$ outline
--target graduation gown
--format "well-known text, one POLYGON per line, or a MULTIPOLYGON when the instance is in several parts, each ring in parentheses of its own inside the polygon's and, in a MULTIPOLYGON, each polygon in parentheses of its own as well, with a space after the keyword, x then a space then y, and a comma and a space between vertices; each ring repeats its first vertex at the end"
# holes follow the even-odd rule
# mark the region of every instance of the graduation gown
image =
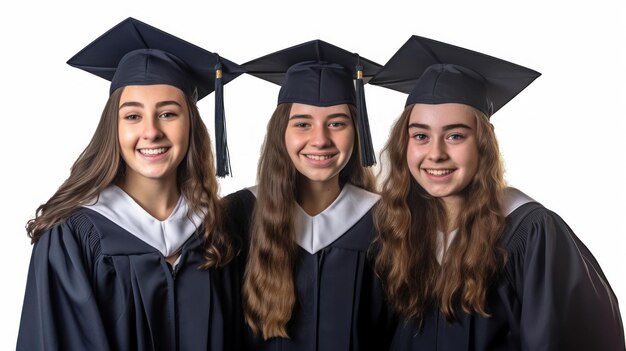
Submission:
MULTIPOLYGON (((368 249, 374 234, 371 209, 379 197, 347 183, 333 204, 317 216, 309 216, 297 205, 295 217, 296 237, 299 246, 294 272, 296 291, 296 301, 288 327, 289 338, 273 338, 266 341, 251 336, 251 350, 311 351, 316 350, 387 350, 392 331, 392 318, 385 301, 381 284, 373 272, 368 249)), ((253 194, 257 190, 253 188, 232 194, 227 198, 233 216, 250 219, 256 198, 253 194)), ((239 230, 249 230, 248 220, 239 230)))
MULTIPOLYGON (((186 208, 177 212, 178 220, 160 222, 154 219, 152 224, 141 220, 136 223, 124 223, 125 229, 106 215, 113 217, 102 207, 84 207, 77 210, 63 223, 46 232, 33 247, 16 350, 237 350, 242 331, 235 320, 240 315, 238 294, 237 267, 233 265, 222 269, 203 270, 198 267, 204 262, 202 242, 194 226, 201 222, 191 223, 192 232, 180 235, 179 229, 189 230, 190 226, 185 219, 186 208), (155 226, 165 228, 154 235, 155 246, 150 245, 127 229, 142 227, 147 232, 155 226), (165 260, 165 254, 155 247, 181 253, 173 269, 165 260), (176 236, 173 240, 158 241, 158 235, 176 236)), ((134 209, 122 195, 123 204, 109 207, 119 215, 140 218, 146 214, 134 209)), ((119 198, 121 189, 116 187, 105 190, 108 194, 119 198)))
POLYGON ((458 321, 449 323, 436 308, 430 309, 423 322, 423 329, 419 332, 413 322, 399 323, 393 342, 392 350, 530 350, 534 351, 583 350, 624 351, 624 334, 617 300, 597 261, 561 218, 515 189, 509 188, 507 195, 509 212, 503 242, 508 254, 507 264, 489 289, 487 297, 487 311, 492 317, 485 318, 477 314, 465 314, 457 303, 456 309, 458 321))

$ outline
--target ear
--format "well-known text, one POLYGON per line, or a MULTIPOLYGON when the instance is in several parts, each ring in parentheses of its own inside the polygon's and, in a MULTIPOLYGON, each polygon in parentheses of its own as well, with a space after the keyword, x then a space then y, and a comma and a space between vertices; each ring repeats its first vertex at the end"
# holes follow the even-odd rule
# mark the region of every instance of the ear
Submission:
POLYGON ((495 128, 493 124, 491 123, 489 123, 489 127, 490 126, 492 131, 495 131, 495 128))

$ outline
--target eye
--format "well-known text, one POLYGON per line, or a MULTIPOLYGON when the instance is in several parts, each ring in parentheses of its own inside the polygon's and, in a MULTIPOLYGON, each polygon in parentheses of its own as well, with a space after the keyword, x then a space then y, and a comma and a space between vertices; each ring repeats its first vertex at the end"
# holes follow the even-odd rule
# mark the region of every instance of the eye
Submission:
POLYGON ((177 116, 175 113, 169 112, 164 112, 159 115, 159 118, 167 119, 169 118, 173 118, 177 116))
POLYGON ((447 139, 454 142, 458 142, 463 140, 465 139, 465 135, 460 133, 453 133, 449 135, 448 135, 447 139))
POLYGON ((333 128, 341 128, 347 125, 345 124, 347 123, 337 121, 335 122, 330 122, 328 125, 328 127, 333 128))
POLYGON ((419 141, 424 141, 428 139, 427 135, 422 133, 415 133, 411 135, 411 138, 416 140, 419 141))
POLYGON ((141 119, 141 116, 137 114, 130 114, 123 117, 125 120, 132 121, 137 121, 141 119))
POLYGON ((298 128, 305 128, 309 127, 309 123, 303 122, 296 122, 292 124, 293 127, 298 128))

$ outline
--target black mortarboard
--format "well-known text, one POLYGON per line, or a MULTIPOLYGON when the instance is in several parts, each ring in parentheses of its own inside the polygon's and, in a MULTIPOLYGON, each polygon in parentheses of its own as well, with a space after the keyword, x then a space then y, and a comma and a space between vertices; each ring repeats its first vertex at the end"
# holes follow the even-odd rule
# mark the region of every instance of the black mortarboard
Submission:
POLYGON ((414 35, 402 46, 369 83, 385 87, 409 94, 406 105, 417 103, 435 104, 453 102, 462 103, 475 107, 489 117, 498 110, 540 76, 538 72, 491 56, 441 42, 414 35))
POLYGON ((71 58, 67 63, 103 78, 111 81, 110 94, 118 88, 129 85, 167 84, 177 87, 189 96, 196 96, 198 100, 216 90, 216 114, 215 119, 216 139, 217 173, 220 177, 230 173, 225 127, 222 86, 246 71, 242 67, 213 53, 133 18, 127 18, 99 37, 71 58))
POLYGON ((370 166, 376 163, 371 137, 365 102, 363 85, 380 69, 380 65, 343 49, 320 40, 313 40, 253 60, 242 65, 248 73, 281 86, 278 98, 278 104, 294 102, 318 106, 330 106, 340 104, 351 104, 357 106, 357 123, 361 139, 361 150, 362 162, 364 166, 370 166))

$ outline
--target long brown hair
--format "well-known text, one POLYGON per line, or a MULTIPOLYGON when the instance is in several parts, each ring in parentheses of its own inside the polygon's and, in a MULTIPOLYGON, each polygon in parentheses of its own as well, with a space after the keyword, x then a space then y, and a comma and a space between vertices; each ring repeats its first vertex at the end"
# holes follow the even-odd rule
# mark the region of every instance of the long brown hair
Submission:
POLYGON ((427 307, 436 307, 450 320, 456 319, 454 305, 458 302, 465 313, 476 312, 488 317, 486 307, 486 293, 491 280, 505 262, 505 251, 498 245, 505 225, 505 217, 500 202, 504 187, 503 168, 498 145, 493 129, 485 115, 474 109, 474 115, 477 121, 476 135, 479 157, 478 171, 471 182, 463 191, 465 206, 458 220, 458 231, 440 266, 436 258, 437 238, 437 229, 445 226, 447 218, 442 200, 431 196, 412 177, 407 164, 408 122, 414 105, 409 105, 393 126, 388 142, 383 150, 388 158, 389 171, 383 183, 382 198, 375 210, 374 219, 378 234, 376 241, 379 252, 375 262, 376 270, 383 280, 391 305, 399 315, 407 319, 413 319, 420 325, 427 307))
MULTIPOLYGON (((278 105, 268 123, 266 138, 263 146, 258 168, 258 184, 257 199, 252 221, 250 249, 244 277, 243 293, 244 301, 244 310, 247 323, 255 334, 260 334, 265 339, 273 337, 288 337, 287 324, 291 317, 296 298, 294 271, 297 249, 294 232, 294 213, 297 189, 296 182, 297 172, 287 152, 284 139, 292 103, 278 105)), ((353 152, 346 166, 340 171, 339 178, 340 184, 350 183, 370 191, 375 190, 375 180, 371 171, 361 166, 359 147, 359 137, 357 131, 353 152)), ((349 104, 350 113, 354 123, 355 108, 349 104)))
MULTIPOLYGON (((37 208, 35 218, 28 221, 26 227, 28 235, 34 244, 49 229, 67 219, 73 211, 97 197, 100 192, 110 185, 117 183, 124 177, 126 165, 121 156, 118 137, 118 110, 121 97, 124 87, 112 92, 101 115, 99 123, 90 142, 72 166, 70 175, 49 200, 37 208)), ((189 149, 177 170, 178 187, 189 203, 190 212, 206 211, 206 215, 203 222, 203 237, 206 243, 206 268, 227 263, 233 256, 235 250, 229 237, 224 234, 221 218, 222 210, 218 200, 218 183, 216 178, 211 143, 207 129, 201 118, 194 97, 184 96, 188 107, 190 122, 189 149)))

